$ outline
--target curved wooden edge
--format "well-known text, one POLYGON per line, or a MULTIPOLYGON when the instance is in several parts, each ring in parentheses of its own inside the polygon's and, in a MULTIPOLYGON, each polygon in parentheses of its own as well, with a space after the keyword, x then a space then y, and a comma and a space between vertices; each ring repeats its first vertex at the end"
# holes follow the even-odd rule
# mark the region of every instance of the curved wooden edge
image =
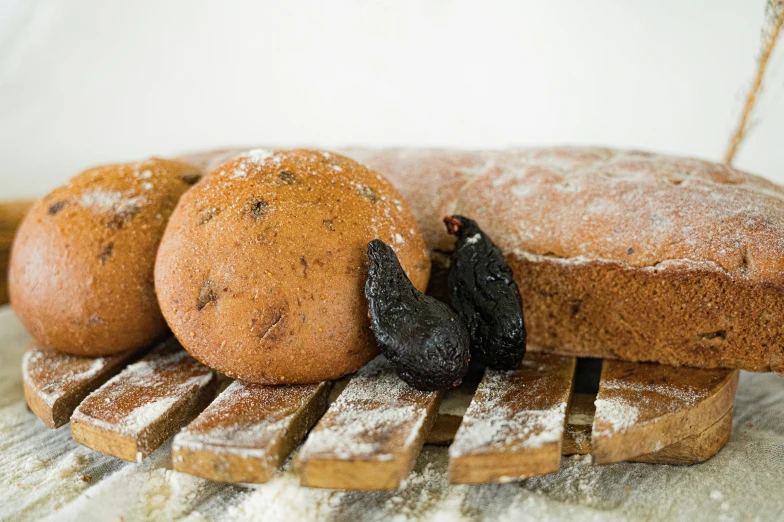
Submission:
POLYGON ((729 440, 732 429, 733 408, 729 409, 716 423, 703 432, 693 435, 654 453, 633 458, 630 461, 654 464, 685 465, 697 464, 708 460, 721 450, 729 440))
MULTIPOLYGON (((732 428, 732 408, 715 423, 703 432, 687 437, 682 440, 653 453, 636 457, 629 461, 655 464, 684 465, 691 465, 706 461, 717 453, 728 442, 732 428)), ((590 395, 574 394, 569 413, 563 446, 563 455, 591 455, 591 427, 593 420, 593 399, 590 395)))
POLYGON ((737 389, 739 372, 735 370, 706 370, 614 361, 604 361, 592 433, 593 464, 607 464, 629 460, 658 451, 691 436, 704 432, 719 421, 732 406, 737 389))

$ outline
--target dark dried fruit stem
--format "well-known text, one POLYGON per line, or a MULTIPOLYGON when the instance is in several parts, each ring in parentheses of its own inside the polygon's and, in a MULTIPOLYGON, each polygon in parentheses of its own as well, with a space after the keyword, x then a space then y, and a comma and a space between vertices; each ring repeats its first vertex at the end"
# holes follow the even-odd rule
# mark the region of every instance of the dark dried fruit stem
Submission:
POLYGON ((459 230, 463 224, 461 220, 455 217, 447 216, 443 219, 447 229, 448 234, 452 235, 456 235, 459 230))

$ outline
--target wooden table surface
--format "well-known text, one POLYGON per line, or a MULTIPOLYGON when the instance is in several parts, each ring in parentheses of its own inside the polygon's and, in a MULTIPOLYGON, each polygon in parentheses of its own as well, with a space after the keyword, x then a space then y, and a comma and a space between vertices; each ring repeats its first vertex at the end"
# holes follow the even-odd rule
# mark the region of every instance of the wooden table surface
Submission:
POLYGON ((613 521, 688 520, 692 522, 723 520, 780 520, 784 505, 780 490, 784 475, 784 380, 774 374, 742 374, 736 405, 732 437, 727 446, 708 462, 694 466, 673 466, 630 463, 592 467, 588 456, 564 457, 560 473, 513 483, 475 486, 449 485, 447 470, 447 447, 426 446, 413 471, 397 491, 373 492, 349 492, 301 487, 290 465, 263 485, 221 484, 174 471, 169 442, 140 465, 99 454, 72 441, 68 425, 52 431, 25 407, 20 366, 29 339, 8 305, 0 308, 0 497, 0 520, 51 520, 58 522, 93 520, 183 520, 191 522, 270 520, 387 521, 449 520, 473 522, 512 520, 609 520, 613 521))

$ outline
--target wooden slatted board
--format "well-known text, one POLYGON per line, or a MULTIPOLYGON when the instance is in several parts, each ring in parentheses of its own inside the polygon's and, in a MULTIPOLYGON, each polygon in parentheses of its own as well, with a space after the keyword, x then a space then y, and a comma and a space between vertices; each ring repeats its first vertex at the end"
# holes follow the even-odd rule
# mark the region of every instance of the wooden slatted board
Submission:
MULTIPOLYGON (((732 408, 720 419, 703 431, 695 435, 689 436, 656 452, 631 458, 630 461, 657 464, 684 465, 691 465, 706 461, 718 452, 728 442, 732 429, 732 408)), ((586 394, 574 394, 567 419, 567 427, 564 439, 563 450, 563 455, 586 455, 591 454, 591 431, 595 409, 593 405, 594 396, 586 394)))
MULTIPOLYGON (((542 354, 530 354, 518 372, 487 372, 479 386, 469 378, 459 389, 451 390, 436 419, 435 411, 442 395, 417 392, 401 382, 382 358, 365 368, 351 382, 305 446, 297 464, 305 485, 345 489, 392 489, 407 475, 423 443, 450 444, 459 425, 462 432, 450 449, 450 479, 458 484, 508 481, 558 470, 558 454, 593 454, 597 464, 627 460, 652 463, 691 464, 709 459, 727 443, 732 425, 732 404, 737 386, 737 371, 707 370, 607 361, 603 367, 598 397, 588 393, 574 393, 567 411, 563 405, 571 387, 574 359, 542 354), (551 397, 550 412, 568 419, 562 440, 543 427, 564 424, 544 421, 539 409, 534 416, 530 406, 551 397), (401 407, 410 408, 411 416, 402 423, 401 407), (561 402, 552 398, 558 396, 554 382, 561 383, 561 402), (601 452, 610 446, 613 457, 601 452)), ((264 482, 272 476, 325 409, 329 386, 271 387, 249 385, 236 381, 206 412, 174 440, 174 468, 202 477, 227 482, 264 482)), ((218 385, 213 372, 191 359, 173 340, 114 378, 78 407, 72 427, 76 441, 127 460, 142 459, 208 403, 218 385), (119 417, 101 407, 101 402, 120 403, 141 389, 148 390, 121 408, 119 417), (201 383, 189 402, 182 397, 182 391, 197 380, 201 383), (150 423, 142 427, 137 421, 143 418, 150 423), (135 418, 136 432, 128 425, 135 418)), ((78 402, 136 356, 129 354, 94 359, 66 355, 32 344, 25 357, 23 367, 26 397, 33 411, 51 427, 63 425, 78 402)))
MULTIPOLYGON (((499 481, 557 471, 556 453, 593 453, 595 463, 603 464, 625 460, 656 463, 687 464, 704 461, 726 444, 732 427, 732 406, 738 382, 738 371, 695 369, 606 361, 594 413, 594 395, 575 393, 566 415, 563 397, 555 393, 527 396, 526 375, 536 364, 539 354, 530 354, 522 371, 504 375, 488 373, 463 422, 461 407, 444 409, 429 442, 447 445, 458 430, 457 441, 450 450, 450 476, 454 482, 470 483, 499 481), (564 426, 553 418, 546 422, 530 411, 546 411, 548 403, 560 417, 569 417, 562 444, 544 426, 564 426), (499 411, 489 408, 491 391, 501 396, 499 411), (483 450, 474 441, 485 438, 489 442, 483 450), (467 465, 471 458, 478 459, 478 466, 467 465), (499 434, 516 426, 506 438, 499 434), (517 451, 529 441, 528 452, 517 451), (527 463, 520 455, 533 456, 527 463), (483 421, 488 429, 476 429, 483 421)), ((172 341, 107 381, 139 353, 92 359, 63 355, 33 344, 23 361, 25 395, 30 408, 50 427, 62 426, 71 415, 73 436, 77 441, 102 452, 128 460, 140 460, 205 407, 219 386, 216 374, 190 357, 172 341)), ((391 489, 406 477, 434 421, 442 394, 417 392, 402 384, 381 360, 362 370, 331 408, 304 447, 297 464, 304 485, 350 489, 391 489)), ((179 436, 175 445, 175 466, 193 474, 226 481, 264 481, 270 476, 323 410, 328 386, 303 387, 298 394, 287 388, 272 389, 236 383, 228 394, 179 436), (261 408, 234 407, 248 401, 261 408), (264 415, 271 425, 261 429, 264 415)), ((6 272, 13 234, 32 201, 0 205, 0 272, 6 272)), ((549 380, 567 386, 568 365, 562 365, 563 375, 553 368, 549 380)), ((0 304, 7 301, 6 279, 0 279, 0 304)))
POLYGON ((155 349, 141 360, 129 366, 87 397, 77 408, 71 418, 71 432, 74 440, 99 452, 126 460, 139 462, 200 412, 215 396, 219 383, 216 373, 189 356, 176 341, 170 340, 155 349))
POLYGON ((357 373, 326 413, 308 437, 297 458, 296 467, 303 486, 356 490, 375 490, 396 489, 410 472, 432 425, 442 396, 442 392, 423 392, 413 389, 400 380, 384 357, 379 357, 357 373))
POLYGON ((591 439, 592 453, 596 464, 605 464, 630 460, 659 451, 688 437, 703 433, 723 418, 731 409, 737 388, 739 371, 730 370, 709 370, 615 361, 604 361, 591 439))
POLYGON ((86 396, 123 369, 130 362, 142 354, 138 352, 130 352, 106 357, 88 358, 59 353, 52 349, 33 342, 23 356, 22 369, 25 399, 31 410, 50 428, 57 428, 68 423, 73 412, 86 396))
POLYGON ((229 482, 263 483, 269 480, 303 439, 309 430, 326 410, 330 387, 329 383, 295 386, 263 386, 234 381, 202 414, 175 437, 173 444, 173 463, 176 470, 216 481, 229 482))
POLYGON ((563 435, 567 409, 572 390, 576 359, 541 353, 529 353, 519 370, 507 372, 487 370, 449 450, 449 482, 460 484, 471 484, 512 481, 558 471, 560 467, 563 435))

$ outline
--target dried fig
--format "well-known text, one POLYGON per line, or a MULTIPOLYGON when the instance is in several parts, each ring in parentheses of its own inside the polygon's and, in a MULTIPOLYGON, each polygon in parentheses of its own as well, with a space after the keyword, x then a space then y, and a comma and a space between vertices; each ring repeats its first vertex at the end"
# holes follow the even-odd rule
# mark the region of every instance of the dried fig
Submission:
POLYGON ((465 326, 454 312, 445 304, 418 291, 411 283, 402 268, 394 251, 381 240, 375 239, 368 244, 368 277, 365 288, 365 294, 368 301, 372 328, 382 353, 386 356, 402 380, 414 388, 425 391, 441 390, 458 385, 467 372, 470 355, 470 338, 465 326))
POLYGON ((444 217, 448 232, 457 236, 457 242, 451 260, 448 277, 449 302, 452 307, 467 327, 471 338, 471 354, 475 361, 499 370, 510 370, 519 367, 526 352, 526 335, 521 298, 511 270, 500 250, 472 219, 461 216, 444 217))

